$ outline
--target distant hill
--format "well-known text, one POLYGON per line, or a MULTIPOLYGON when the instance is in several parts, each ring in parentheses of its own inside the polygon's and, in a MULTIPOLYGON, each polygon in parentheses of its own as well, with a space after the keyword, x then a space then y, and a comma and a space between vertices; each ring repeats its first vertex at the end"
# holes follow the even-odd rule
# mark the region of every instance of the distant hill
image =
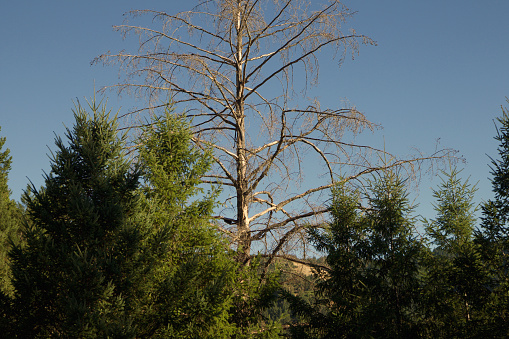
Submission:
POLYGON ((313 274, 312 269, 308 266, 303 264, 292 262, 293 266, 294 266, 293 269, 295 272, 296 273, 300 275, 308 276, 313 274))
MULTIPOLYGON (((280 268, 284 271, 291 272, 291 273, 307 277, 313 275, 313 270, 310 266, 303 263, 295 262, 285 258, 280 257, 275 260, 281 265, 280 268)), ((306 261, 312 264, 325 265, 325 257, 315 258, 314 257, 305 259, 299 258, 295 256, 289 256, 292 258, 296 259, 300 261, 306 261)))

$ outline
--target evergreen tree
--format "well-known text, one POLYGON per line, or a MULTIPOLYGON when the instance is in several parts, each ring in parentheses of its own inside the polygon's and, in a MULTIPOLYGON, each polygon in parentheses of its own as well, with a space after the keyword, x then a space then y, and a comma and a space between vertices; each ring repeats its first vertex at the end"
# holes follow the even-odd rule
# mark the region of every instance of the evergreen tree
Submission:
POLYGON ((427 235, 435 246, 434 250, 429 252, 424 264, 426 271, 424 282, 425 286, 426 308, 426 326, 428 334, 433 337, 442 337, 446 338, 459 337, 464 338, 478 335, 479 324, 482 320, 484 315, 483 308, 487 290, 483 287, 486 283, 486 274, 478 245, 473 242, 473 236, 476 221, 475 216, 476 207, 473 202, 476 187, 469 184, 468 180, 462 181, 458 176, 460 172, 455 168, 451 168, 449 172, 442 172, 440 188, 432 192, 437 202, 434 206, 437 215, 436 219, 425 221, 427 235))
POLYGON ((323 231, 311 230, 309 233, 318 250, 326 252, 329 270, 317 270, 317 297, 314 303, 308 304, 291 296, 287 295, 292 304, 293 310, 305 318, 304 325, 294 326, 295 335, 304 337, 335 338, 406 338, 415 337, 418 332, 419 309, 418 305, 419 279, 418 274, 422 245, 412 234, 412 230, 414 219, 410 216, 412 210, 406 194, 403 181, 393 172, 385 172, 382 177, 371 182, 369 194, 366 198, 368 208, 361 208, 359 194, 348 190, 345 186, 340 186, 334 191, 331 209, 333 220, 323 231))
POLYGON ((0 292, 8 295, 12 295, 13 289, 11 282, 11 271, 9 265, 8 253, 11 247, 11 241, 18 244, 20 240, 19 227, 21 213, 21 209, 15 201, 11 199, 11 192, 8 186, 8 174, 11 168, 12 157, 8 148, 2 151, 6 140, 5 136, 0 138, 0 292))
POLYGON ((124 156, 124 136, 118 136, 116 122, 103 105, 97 104, 94 99, 90 105, 91 117, 79 103, 73 110, 76 122, 73 129, 67 129, 68 146, 60 138, 56 138, 57 152, 51 157, 51 172, 45 176, 45 186, 38 190, 33 186, 25 194, 28 215, 32 223, 25 222, 23 230, 27 245, 14 247, 11 253, 15 291, 11 306, 10 337, 30 338, 43 337, 72 337, 76 338, 103 337, 133 338, 136 329, 132 322, 134 296, 138 294, 137 289, 144 277, 138 263, 142 236, 150 221, 142 210, 137 192, 140 174, 124 156))
POLYGON ((487 330, 492 335, 502 337, 509 336, 508 324, 509 320, 509 229, 508 225, 509 219, 509 115, 507 109, 502 108, 502 117, 496 118, 499 125, 495 139, 499 142, 498 152, 500 159, 491 159, 491 170, 494 199, 488 201, 482 205, 482 228, 476 235, 475 241, 480 245, 484 261, 489 265, 491 282, 486 285, 491 292, 488 312, 490 316, 486 325, 487 330))
POLYGON ((301 310, 301 315, 309 317, 309 324, 294 329, 294 333, 302 335, 303 329, 313 336, 328 338, 354 336, 358 333, 365 291, 364 278, 362 273, 366 266, 365 254, 367 229, 359 210, 360 200, 358 192, 350 190, 346 183, 337 185, 332 191, 332 201, 330 209, 333 220, 324 230, 310 229, 309 235, 315 246, 319 251, 327 253, 326 263, 331 270, 317 269, 316 298, 314 308, 311 313, 309 307, 301 310))
POLYGON ((11 158, 9 149, 2 150, 6 140, 3 136, 0 140, 0 329, 9 325, 8 314, 10 299, 14 291, 11 281, 12 275, 8 254, 13 243, 19 244, 21 240, 20 230, 21 208, 10 198, 11 192, 8 187, 8 174, 11 168, 11 158))
POLYGON ((363 327, 368 330, 365 334, 380 338, 408 338, 417 336, 417 321, 419 317, 419 284, 418 273, 422 250, 422 245, 413 234, 414 219, 411 215, 413 209, 410 204, 404 185, 404 181, 394 172, 386 171, 383 176, 372 183, 368 200, 369 207, 366 213, 366 226, 369 230, 369 245, 366 249, 368 260, 365 276, 369 302, 363 312, 363 327))
POLYGON ((140 141, 139 155, 144 177, 144 203, 154 217, 154 227, 147 238, 146 267, 150 271, 148 287, 145 291, 142 301, 146 309, 141 320, 144 330, 140 333, 143 337, 180 338, 222 338, 231 337, 236 325, 229 323, 229 311, 232 306, 233 292, 232 288, 237 268, 225 244, 210 221, 217 194, 213 191, 199 197, 203 190, 200 186, 202 177, 210 168, 212 157, 210 152, 203 153, 191 144, 191 133, 185 119, 172 116, 168 108, 165 115, 153 119, 146 127, 140 141))
POLYGON ((434 208, 437 213, 436 219, 429 221, 425 220, 426 230, 437 249, 445 251, 453 251, 455 247, 461 246, 465 243, 472 241, 476 221, 475 214, 477 209, 473 202, 474 195, 477 188, 469 183, 467 178, 464 182, 457 176, 462 172, 452 167, 449 172, 442 171, 441 182, 439 190, 433 190, 433 196, 437 202, 434 208))
POLYGON ((507 110, 503 109, 502 116, 496 119, 500 125, 497 129, 497 135, 494 139, 500 142, 498 150, 500 159, 495 159, 491 158, 491 170, 493 191, 495 195, 494 199, 487 202, 482 206, 483 215, 482 219, 483 239, 495 247, 501 246, 505 247, 509 240, 509 229, 507 226, 509 219, 509 116, 507 110))
POLYGON ((140 335, 144 337, 179 338, 192 338, 269 337, 279 331, 270 323, 262 323, 259 316, 268 299, 272 297, 269 292, 276 289, 271 285, 273 281, 260 285, 256 261, 249 267, 240 267, 234 259, 235 255, 217 229, 211 217, 218 193, 214 188, 205 194, 202 178, 210 168, 213 156, 209 150, 204 152, 193 145, 189 124, 185 118, 173 115, 169 107, 163 116, 153 118, 144 130, 139 143, 139 157, 143 170, 144 187, 144 204, 153 216, 154 226, 147 239, 145 268, 151 272, 141 303, 145 309, 140 319, 143 329, 140 335))

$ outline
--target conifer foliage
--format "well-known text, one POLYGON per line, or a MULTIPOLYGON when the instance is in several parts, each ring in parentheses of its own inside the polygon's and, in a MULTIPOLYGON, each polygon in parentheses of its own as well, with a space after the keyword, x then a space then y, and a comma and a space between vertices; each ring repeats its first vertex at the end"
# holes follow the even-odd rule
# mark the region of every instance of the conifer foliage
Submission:
POLYGON ((56 138, 57 151, 51 158, 51 172, 45 176, 45 185, 40 189, 31 187, 24 197, 31 222, 24 225, 26 246, 16 246, 12 252, 15 293, 11 307, 11 335, 24 338, 45 337, 133 337, 134 329, 130 313, 133 306, 130 301, 142 277, 137 264, 142 232, 148 221, 144 216, 137 192, 140 174, 124 157, 124 137, 118 135, 115 120, 104 106, 94 100, 89 105, 91 116, 78 102, 74 111, 76 123, 73 129, 67 129, 67 145, 60 137, 56 138))
POLYGON ((496 197, 484 204, 482 208, 483 212, 483 222, 484 234, 483 238, 487 241, 493 244, 497 243, 507 245, 509 242, 509 228, 507 224, 509 221, 509 112, 504 108, 501 116, 497 120, 500 125, 497 129, 497 135, 495 138, 499 143, 498 151, 500 159, 491 159, 491 173, 493 177, 492 181, 493 191, 496 197))
POLYGON ((236 254, 218 231, 211 217, 218 193, 214 188, 205 193, 200 178, 209 170, 212 159, 209 152, 203 152, 192 145, 189 127, 185 120, 168 114, 151 120, 141 137, 136 162, 127 161, 124 135, 118 135, 116 120, 104 106, 94 100, 89 105, 90 115, 79 103, 75 109, 75 127, 67 130, 67 145, 61 138, 56 139, 57 150, 51 160, 51 172, 45 176, 45 186, 39 189, 31 187, 24 195, 28 215, 23 225, 25 243, 15 245, 10 253, 12 263, 14 294, 0 294, 1 311, 0 330, 10 337, 28 338, 47 337, 91 338, 218 338, 270 336, 280 331, 273 323, 265 324, 260 317, 264 300, 270 300, 277 285, 260 284, 256 265, 242 269, 235 260, 236 254))
POLYGON ((412 216, 412 209, 403 179, 392 171, 387 171, 371 185, 371 195, 368 199, 370 208, 366 214, 367 227, 369 228, 369 245, 366 250, 369 258, 366 276, 366 284, 370 292, 366 297, 370 300, 366 308, 367 322, 362 323, 373 331, 369 335, 381 338, 410 338, 416 336, 416 325, 419 309, 418 303, 419 289, 418 273, 422 244, 413 233, 415 220, 412 216))
POLYGON ((476 241, 481 247, 483 258, 491 271, 490 282, 486 287, 491 291, 487 313, 494 315, 487 318, 487 330, 499 337, 505 337, 509 336, 507 324, 509 320, 509 199, 509 113, 507 109, 502 109, 502 116, 498 118, 497 134, 495 138, 499 143, 498 151, 499 159, 491 159, 491 169, 494 197, 482 205, 482 230, 476 234, 476 241))
POLYGON ((417 330, 418 309, 417 304, 419 284, 418 273, 422 245, 412 234, 414 220, 411 216, 412 209, 408 199, 403 180, 394 172, 384 171, 381 176, 370 183, 370 191, 365 199, 368 207, 363 210, 359 192, 350 190, 344 185, 339 185, 333 192, 331 211, 333 220, 323 231, 311 230, 309 234, 318 249, 326 253, 327 257, 326 261, 330 270, 317 270, 317 297, 314 305, 309 305, 290 297, 295 311, 309 321, 294 327, 296 336, 326 338, 376 337, 381 338, 406 338, 415 337, 417 330))
POLYGON ((177 117, 170 114, 171 110, 167 109, 165 115, 153 118, 144 130, 140 142, 139 154, 143 172, 144 184, 142 188, 145 208, 151 211, 153 226, 146 238, 146 260, 144 264, 149 283, 144 288, 144 296, 139 307, 146 309, 139 321, 141 326, 139 333, 142 337, 179 338, 229 338, 237 327, 230 322, 229 310, 232 306, 234 280, 237 274, 237 267, 226 245, 210 222, 210 217, 214 207, 217 192, 213 190, 198 196, 204 189, 200 185, 202 176, 209 170, 212 160, 210 152, 203 153, 192 145, 190 127, 183 117, 177 117))
POLYGON ((10 280, 11 278, 11 271, 9 267, 8 251, 11 247, 11 241, 18 243, 20 238, 19 233, 20 209, 14 200, 11 199, 11 192, 8 186, 8 175, 11 168, 12 157, 8 148, 3 150, 6 138, 1 136, 0 141, 0 291, 8 295, 12 294, 13 290, 10 280))
POLYGON ((275 277, 271 274, 261 283, 258 273, 259 261, 254 259, 249 267, 241 267, 235 259, 237 254, 218 230, 218 225, 212 222, 211 215, 216 204, 218 191, 209 185, 209 191, 205 192, 202 178, 208 171, 213 160, 209 149, 204 152, 193 145, 190 127, 185 116, 175 116, 170 104, 163 116, 154 116, 144 129, 139 144, 139 158, 143 173, 143 194, 145 206, 152 216, 153 226, 146 239, 147 248, 145 253, 151 253, 144 265, 148 274, 144 295, 139 307, 145 309, 139 321, 141 329, 138 333, 143 337, 168 338, 225 338, 278 337, 281 328, 262 317, 262 311, 268 307, 274 298, 274 292, 278 287, 275 277))
POLYGON ((487 284, 486 275, 478 244, 474 243, 474 233, 476 221, 475 216, 476 207, 473 200, 476 187, 471 185, 468 179, 463 181, 459 178, 460 171, 453 167, 448 172, 442 171, 440 188, 432 192, 437 202, 434 206, 437 214, 436 218, 431 220, 424 220, 427 235, 434 246, 433 250, 429 249, 423 262, 426 272, 423 277, 424 290, 423 294, 427 301, 426 327, 429 335, 433 337, 475 337, 479 332, 484 313, 483 306, 488 290, 483 287, 487 284))

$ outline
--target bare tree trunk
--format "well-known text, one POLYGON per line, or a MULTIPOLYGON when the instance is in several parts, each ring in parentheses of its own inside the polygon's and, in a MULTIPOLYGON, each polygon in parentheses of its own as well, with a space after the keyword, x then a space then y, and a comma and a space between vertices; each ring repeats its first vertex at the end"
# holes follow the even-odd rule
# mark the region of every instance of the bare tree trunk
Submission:
POLYGON ((235 26, 236 36, 236 61, 235 65, 236 77, 236 99, 235 103, 236 111, 236 115, 235 119, 237 124, 236 136, 237 152, 237 212, 239 243, 238 242, 239 257, 239 261, 245 264, 249 264, 250 260, 251 238, 249 223, 249 216, 246 174, 247 173, 246 152, 246 134, 244 104, 244 89, 243 62, 243 48, 242 43, 243 39, 242 0, 237 0, 237 9, 235 26))

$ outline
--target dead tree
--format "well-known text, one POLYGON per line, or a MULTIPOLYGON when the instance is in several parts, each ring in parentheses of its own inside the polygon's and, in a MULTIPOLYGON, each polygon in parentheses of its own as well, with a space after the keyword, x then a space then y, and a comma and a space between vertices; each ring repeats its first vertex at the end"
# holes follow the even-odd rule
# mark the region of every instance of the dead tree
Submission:
POLYGON ((125 51, 101 55, 94 62, 118 64, 125 73, 125 81, 114 86, 121 92, 126 90, 148 97, 148 105, 131 114, 163 107, 170 97, 171 102, 192 121, 195 144, 201 147, 212 147, 215 152, 215 171, 203 181, 223 186, 232 213, 220 217, 229 224, 220 228, 229 235, 239 251, 239 260, 248 263, 255 250, 272 259, 292 251, 292 245, 302 238, 306 227, 318 225, 327 211, 324 201, 335 180, 359 180, 368 173, 395 166, 405 166, 412 171, 424 161, 441 158, 449 154, 448 149, 426 156, 418 154, 410 158, 400 159, 387 153, 384 149, 356 143, 354 137, 359 132, 376 128, 362 113, 351 107, 322 108, 318 99, 305 99, 305 90, 316 83, 319 69, 319 55, 340 60, 350 53, 356 54, 360 43, 373 44, 371 39, 352 30, 343 31, 347 19, 353 14, 337 0, 326 0, 320 5, 310 0, 212 0, 200 2, 193 10, 176 14, 149 10, 138 10, 127 13, 128 20, 138 20, 140 15, 152 17, 151 27, 133 24, 129 21, 115 28, 126 36, 131 33, 139 36, 139 49, 132 54, 125 51), (302 181, 302 176, 312 161, 312 175, 325 174, 320 185, 309 187, 307 181, 302 181))

